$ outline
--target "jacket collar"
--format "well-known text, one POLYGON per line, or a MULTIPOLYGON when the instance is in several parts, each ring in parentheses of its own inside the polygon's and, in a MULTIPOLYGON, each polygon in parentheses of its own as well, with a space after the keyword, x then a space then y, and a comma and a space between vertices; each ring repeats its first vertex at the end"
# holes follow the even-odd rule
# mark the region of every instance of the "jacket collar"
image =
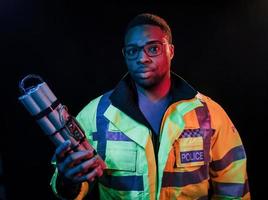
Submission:
MULTIPOLYGON (((138 104, 138 97, 136 87, 134 83, 134 82, 129 74, 126 74, 122 79, 115 88, 110 97, 110 98, 112 105, 116 107, 129 116, 148 127, 150 127, 149 123, 148 122, 140 110, 138 104)), ((183 79, 179 76, 173 72, 171 72, 171 86, 170 90, 171 100, 170 105, 175 102, 182 100, 186 100, 191 99, 195 97, 197 93, 198 92, 183 79)))

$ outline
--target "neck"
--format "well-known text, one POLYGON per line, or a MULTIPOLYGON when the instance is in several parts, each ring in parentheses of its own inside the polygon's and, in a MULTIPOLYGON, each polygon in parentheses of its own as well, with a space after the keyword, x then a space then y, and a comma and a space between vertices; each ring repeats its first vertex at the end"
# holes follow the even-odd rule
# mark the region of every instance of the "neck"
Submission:
POLYGON ((137 90, 141 93, 148 97, 150 100, 155 101, 161 100, 163 98, 167 96, 170 88, 171 82, 169 73, 168 76, 164 78, 161 82, 153 87, 148 89, 146 88, 144 88, 136 84, 137 90))

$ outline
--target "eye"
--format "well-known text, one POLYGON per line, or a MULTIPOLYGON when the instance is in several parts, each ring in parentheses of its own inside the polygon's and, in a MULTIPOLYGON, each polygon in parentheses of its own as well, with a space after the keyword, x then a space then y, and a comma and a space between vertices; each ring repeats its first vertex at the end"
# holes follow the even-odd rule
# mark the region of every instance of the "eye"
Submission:
POLYGON ((161 50, 161 46, 158 44, 150 44, 152 45, 148 45, 147 48, 146 47, 148 53, 152 55, 154 55, 159 54, 159 53, 161 50))
POLYGON ((131 56, 135 55, 138 51, 139 50, 135 47, 129 47, 125 49, 125 52, 127 56, 131 56))

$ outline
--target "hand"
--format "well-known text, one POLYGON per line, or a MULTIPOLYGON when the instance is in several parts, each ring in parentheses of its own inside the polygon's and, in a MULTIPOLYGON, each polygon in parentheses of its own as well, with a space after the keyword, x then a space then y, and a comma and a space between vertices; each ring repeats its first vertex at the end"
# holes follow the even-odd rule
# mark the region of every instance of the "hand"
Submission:
POLYGON ((74 152, 70 152, 71 141, 67 140, 56 149, 55 154, 56 161, 58 170, 60 174, 64 178, 68 181, 75 183, 80 183, 86 181, 90 181, 90 182, 94 181, 94 180, 96 176, 100 177, 103 173, 103 169, 99 163, 98 158, 98 156, 94 156, 94 151, 93 149, 89 150, 82 150, 74 152))

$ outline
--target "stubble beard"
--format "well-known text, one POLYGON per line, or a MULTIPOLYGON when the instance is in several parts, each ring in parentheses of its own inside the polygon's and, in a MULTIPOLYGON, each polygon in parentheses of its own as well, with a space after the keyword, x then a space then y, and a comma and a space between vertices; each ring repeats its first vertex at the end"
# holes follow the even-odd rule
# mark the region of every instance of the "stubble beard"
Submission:
POLYGON ((163 76, 159 76, 151 77, 151 78, 147 80, 147 79, 142 80, 141 78, 136 77, 134 78, 132 77, 137 85, 142 88, 146 90, 149 90, 154 88, 159 84, 161 83, 164 78, 165 75, 161 75, 163 76))

